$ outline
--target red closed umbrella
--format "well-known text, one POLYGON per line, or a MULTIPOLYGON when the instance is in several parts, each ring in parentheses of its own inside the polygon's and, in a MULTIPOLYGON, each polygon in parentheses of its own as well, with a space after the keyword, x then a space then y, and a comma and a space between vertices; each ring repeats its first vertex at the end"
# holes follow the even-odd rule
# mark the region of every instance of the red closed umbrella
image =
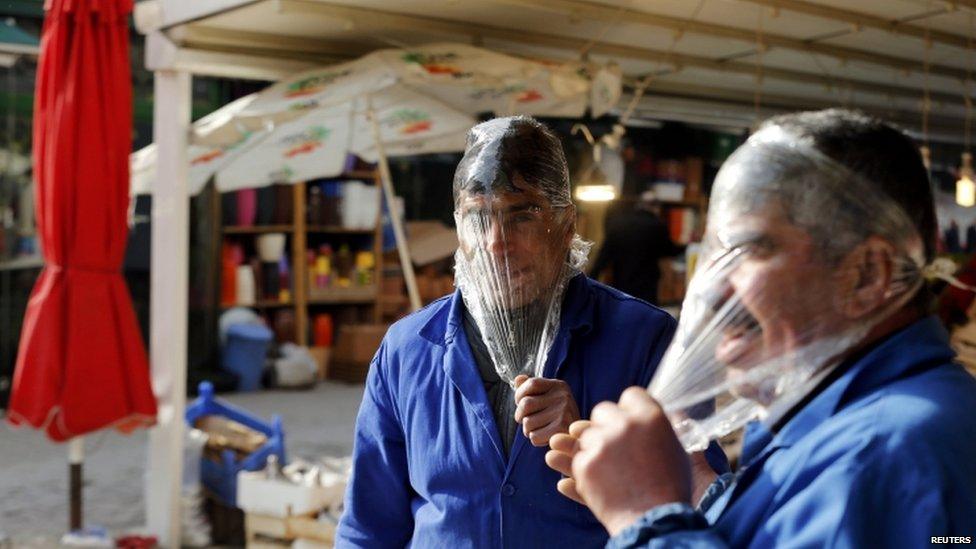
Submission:
POLYGON ((154 424, 156 411, 147 358, 121 269, 126 240, 132 107, 128 38, 128 18, 133 0, 47 0, 35 95, 33 143, 37 220, 45 266, 33 290, 25 315, 7 420, 45 430, 50 439, 61 441, 109 426, 125 431, 154 424))

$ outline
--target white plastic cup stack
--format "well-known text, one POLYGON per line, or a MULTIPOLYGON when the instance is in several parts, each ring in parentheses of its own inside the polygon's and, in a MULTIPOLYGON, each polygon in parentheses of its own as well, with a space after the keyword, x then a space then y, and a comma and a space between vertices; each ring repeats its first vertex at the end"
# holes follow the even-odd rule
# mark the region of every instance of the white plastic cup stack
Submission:
POLYGON ((283 233, 270 233, 259 236, 256 243, 258 254, 262 262, 277 264, 283 255, 287 236, 283 233))
POLYGON ((238 305, 253 305, 255 301, 256 291, 256 286, 253 269, 250 265, 241 265, 237 267, 236 276, 236 301, 238 305))

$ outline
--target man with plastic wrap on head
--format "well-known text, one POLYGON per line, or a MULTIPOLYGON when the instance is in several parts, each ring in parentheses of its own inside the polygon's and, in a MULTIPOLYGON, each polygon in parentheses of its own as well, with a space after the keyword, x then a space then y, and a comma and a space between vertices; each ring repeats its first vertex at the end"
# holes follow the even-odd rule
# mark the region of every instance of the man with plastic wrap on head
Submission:
POLYGON ((973 543, 976 529, 976 381, 955 362, 943 326, 930 313, 925 277, 940 274, 932 265, 936 235, 932 191, 918 151, 908 137, 881 121, 848 111, 830 110, 781 116, 766 122, 723 166, 714 184, 702 264, 689 286, 677 333, 648 392, 642 388, 627 388, 618 404, 602 403, 593 409, 591 424, 575 423, 567 435, 554 436, 546 462, 570 477, 559 482, 560 492, 586 503, 613 536, 607 547, 776 547, 780 546, 915 547, 938 543, 973 543), (746 424, 739 471, 716 480, 701 501, 691 501, 689 464, 684 452, 746 424), (718 404, 711 411, 695 411, 696 404, 711 398, 718 404))
POLYGON ((356 429, 352 474, 337 534, 337 547, 480 547, 603 546, 608 533, 585 507, 560 496, 555 487, 560 475, 545 466, 544 455, 549 439, 589 412, 598 401, 618 398, 626 386, 648 383, 674 331, 676 322, 661 310, 591 280, 580 272, 589 248, 574 232, 575 218, 565 157, 558 138, 542 124, 524 116, 486 121, 470 130, 465 154, 455 173, 454 192, 459 248, 456 255, 456 292, 393 324, 371 364, 356 429))

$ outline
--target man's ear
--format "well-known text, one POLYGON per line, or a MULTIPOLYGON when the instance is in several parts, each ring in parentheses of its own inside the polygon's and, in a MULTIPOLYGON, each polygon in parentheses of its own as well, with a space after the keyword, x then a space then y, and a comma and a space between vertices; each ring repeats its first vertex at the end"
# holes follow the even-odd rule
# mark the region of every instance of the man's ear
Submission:
POLYGON ((839 288, 838 296, 840 310, 850 319, 862 318, 884 305, 889 296, 894 268, 895 249, 888 241, 876 236, 871 236, 846 255, 840 264, 838 280, 839 288))

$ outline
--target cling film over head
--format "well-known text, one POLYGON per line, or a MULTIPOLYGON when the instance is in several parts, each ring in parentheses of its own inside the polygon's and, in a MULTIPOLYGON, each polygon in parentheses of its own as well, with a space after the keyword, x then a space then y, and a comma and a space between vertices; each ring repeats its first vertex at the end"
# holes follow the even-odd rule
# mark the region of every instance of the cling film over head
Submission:
POLYGON ((568 169, 560 141, 544 125, 528 117, 497 118, 477 125, 469 133, 465 153, 456 170, 453 187, 459 246, 455 256, 456 282, 467 310, 479 331, 500 378, 513 385, 516 375, 542 376, 549 350, 558 331, 563 297, 568 282, 585 264, 589 246, 575 232, 575 208, 571 201, 568 169))
POLYGON ((863 344, 873 328, 904 307, 924 284, 925 251, 922 238, 904 209, 876 185, 819 151, 809 140, 772 123, 758 131, 725 162, 715 180, 699 266, 690 283, 673 342, 666 353, 649 390, 666 410, 684 447, 690 451, 704 448, 709 440, 728 434, 754 418, 774 423, 863 344))

